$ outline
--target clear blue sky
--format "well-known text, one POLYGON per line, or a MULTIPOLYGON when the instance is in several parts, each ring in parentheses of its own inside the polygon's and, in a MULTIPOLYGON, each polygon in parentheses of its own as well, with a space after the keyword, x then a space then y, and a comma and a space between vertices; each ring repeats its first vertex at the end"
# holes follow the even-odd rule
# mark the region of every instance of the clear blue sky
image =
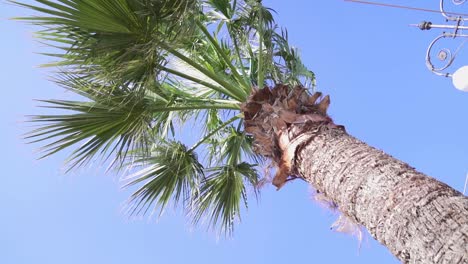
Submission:
MULTIPOLYGON (((119 211, 130 193, 119 188, 118 179, 112 175, 104 175, 99 165, 65 175, 61 169, 66 152, 37 162, 36 145, 25 145, 20 135, 27 130, 23 115, 39 113, 33 98, 66 98, 71 96, 47 81, 47 71, 35 67, 49 59, 34 53, 41 51, 41 44, 33 41, 32 27, 7 19, 27 12, 1 2, 0 6, 1 32, 0 81, 3 93, 0 109, 2 123, 1 136, 0 233, 0 263, 8 264, 159 263, 270 263, 398 263, 394 257, 367 234, 359 251, 357 240, 350 236, 333 232, 328 229, 337 217, 312 202, 307 185, 298 181, 288 185, 278 192, 271 186, 264 188, 259 204, 252 203, 232 239, 217 239, 215 234, 199 229, 192 229, 180 211, 168 211, 159 221, 144 219, 129 220, 119 211)), ((458 190, 462 190, 468 166, 468 95, 453 88, 449 79, 435 76, 426 69, 424 62, 425 51, 429 43, 439 32, 433 31, 423 32, 406 25, 424 20, 443 23, 441 15, 353 4, 337 0, 305 1, 264 0, 264 4, 276 10, 278 23, 288 28, 291 43, 301 48, 304 62, 317 74, 318 88, 332 97, 331 115, 337 123, 345 125, 349 133, 386 152, 408 163, 420 171, 446 182, 458 190)), ((438 9, 438 1, 407 1, 390 2, 434 9, 438 9)), ((468 65, 468 44, 457 60, 468 65)), ((457 11, 468 13, 468 3, 457 11)))

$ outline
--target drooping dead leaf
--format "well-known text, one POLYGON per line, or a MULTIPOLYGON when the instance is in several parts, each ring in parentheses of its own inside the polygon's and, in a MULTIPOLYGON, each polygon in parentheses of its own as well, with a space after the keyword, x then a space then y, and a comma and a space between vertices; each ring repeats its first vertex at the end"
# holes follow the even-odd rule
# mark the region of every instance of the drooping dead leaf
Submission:
POLYGON ((241 105, 241 109, 244 113, 244 118, 245 131, 253 136, 254 140, 254 150, 258 153, 271 159, 278 168, 272 183, 280 189, 294 172, 294 161, 297 148, 315 136, 317 132, 313 128, 317 129, 324 126, 332 128, 338 127, 326 113, 330 103, 330 97, 327 95, 317 103, 322 94, 318 91, 311 96, 304 87, 298 86, 291 88, 285 85, 278 85, 271 89, 267 87, 260 89, 254 89, 247 102, 241 105), (293 134, 291 129, 300 127, 305 126, 304 131, 295 129, 293 134))
POLYGON ((328 94, 327 96, 326 96, 322 99, 318 105, 318 109, 322 114, 326 115, 327 113, 328 108, 330 104, 330 98, 328 94))
POLYGON ((311 96, 309 97, 308 102, 309 105, 314 105, 317 100, 322 94, 321 92, 316 92, 311 96))

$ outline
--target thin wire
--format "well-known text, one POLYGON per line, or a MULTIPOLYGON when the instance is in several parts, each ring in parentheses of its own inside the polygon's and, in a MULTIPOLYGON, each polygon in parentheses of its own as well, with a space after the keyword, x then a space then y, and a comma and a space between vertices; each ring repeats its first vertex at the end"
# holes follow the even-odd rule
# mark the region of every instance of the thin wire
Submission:
MULTIPOLYGON (((442 13, 441 11, 429 9, 422 8, 412 7, 407 6, 390 4, 374 2, 369 1, 351 0, 343 0, 346 2, 352 2, 356 3, 373 5, 380 6, 396 8, 412 10, 427 12, 436 13, 442 13)), ((444 12, 447 14, 459 16, 468 16, 468 14, 459 13, 451 12, 444 12)))
POLYGON ((468 173, 467 173, 464 187, 463 194, 465 195, 468 184, 468 173))
POLYGON ((457 49, 455 52, 453 57, 457 57, 456 56, 460 51, 464 45, 468 40, 468 39, 465 39, 462 43, 457 49))

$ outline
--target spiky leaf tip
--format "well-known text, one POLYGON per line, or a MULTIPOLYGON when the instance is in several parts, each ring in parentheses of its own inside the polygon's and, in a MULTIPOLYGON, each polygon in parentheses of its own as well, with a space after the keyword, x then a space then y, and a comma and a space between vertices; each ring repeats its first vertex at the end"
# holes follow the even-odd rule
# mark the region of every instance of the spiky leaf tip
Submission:
POLYGON ((253 186, 255 194, 257 194, 256 189, 259 177, 254 165, 244 162, 239 164, 214 167, 207 170, 208 175, 201 184, 199 195, 196 199, 191 212, 194 224, 207 220, 208 227, 219 230, 219 233, 229 236, 232 235, 235 222, 241 220, 241 204, 248 208, 247 197, 247 190, 246 185, 253 186))
POLYGON ((135 157, 132 166, 138 169, 136 172, 123 178, 126 187, 142 184, 133 194, 130 198, 128 209, 128 213, 132 215, 145 215, 151 210, 152 212, 159 211, 160 216, 168 204, 173 201, 174 205, 181 203, 184 207, 188 206, 193 198, 198 195, 198 189, 203 173, 203 166, 199 162, 195 152, 187 150, 186 146, 179 142, 175 141, 159 141, 153 148, 149 156, 145 154, 135 157))

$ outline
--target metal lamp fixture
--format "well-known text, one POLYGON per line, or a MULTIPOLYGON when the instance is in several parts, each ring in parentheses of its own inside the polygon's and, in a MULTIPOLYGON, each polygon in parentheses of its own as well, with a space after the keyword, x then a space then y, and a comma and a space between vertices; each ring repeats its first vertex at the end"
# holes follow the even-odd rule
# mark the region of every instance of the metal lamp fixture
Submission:
POLYGON ((468 92, 468 66, 464 66, 460 68, 459 68, 456 72, 452 74, 452 79, 454 86, 458 89, 462 91, 468 92))
MULTIPOLYGON (((445 18, 447 22, 451 22, 451 24, 438 25, 430 22, 424 21, 419 24, 411 25, 419 27, 421 30, 440 29, 450 30, 450 32, 444 32, 433 40, 428 47, 426 54, 426 64, 429 70, 440 76, 451 77, 454 85, 458 89, 462 91, 468 92, 468 65, 460 68, 453 73, 451 73, 447 70, 453 63, 460 50, 468 39, 468 34, 464 34, 462 30, 468 30, 468 26, 464 25, 465 21, 468 21, 467 15, 449 12, 445 11, 445 5, 444 0, 440 0, 440 12, 445 18), (434 46, 439 40, 449 38, 453 39, 458 38, 465 38, 465 39, 454 52, 447 48, 440 49, 437 54, 436 58, 443 63, 446 63, 441 67, 434 66, 431 56, 433 53, 434 46)), ((452 0, 453 5, 463 5, 467 0, 452 0)))

